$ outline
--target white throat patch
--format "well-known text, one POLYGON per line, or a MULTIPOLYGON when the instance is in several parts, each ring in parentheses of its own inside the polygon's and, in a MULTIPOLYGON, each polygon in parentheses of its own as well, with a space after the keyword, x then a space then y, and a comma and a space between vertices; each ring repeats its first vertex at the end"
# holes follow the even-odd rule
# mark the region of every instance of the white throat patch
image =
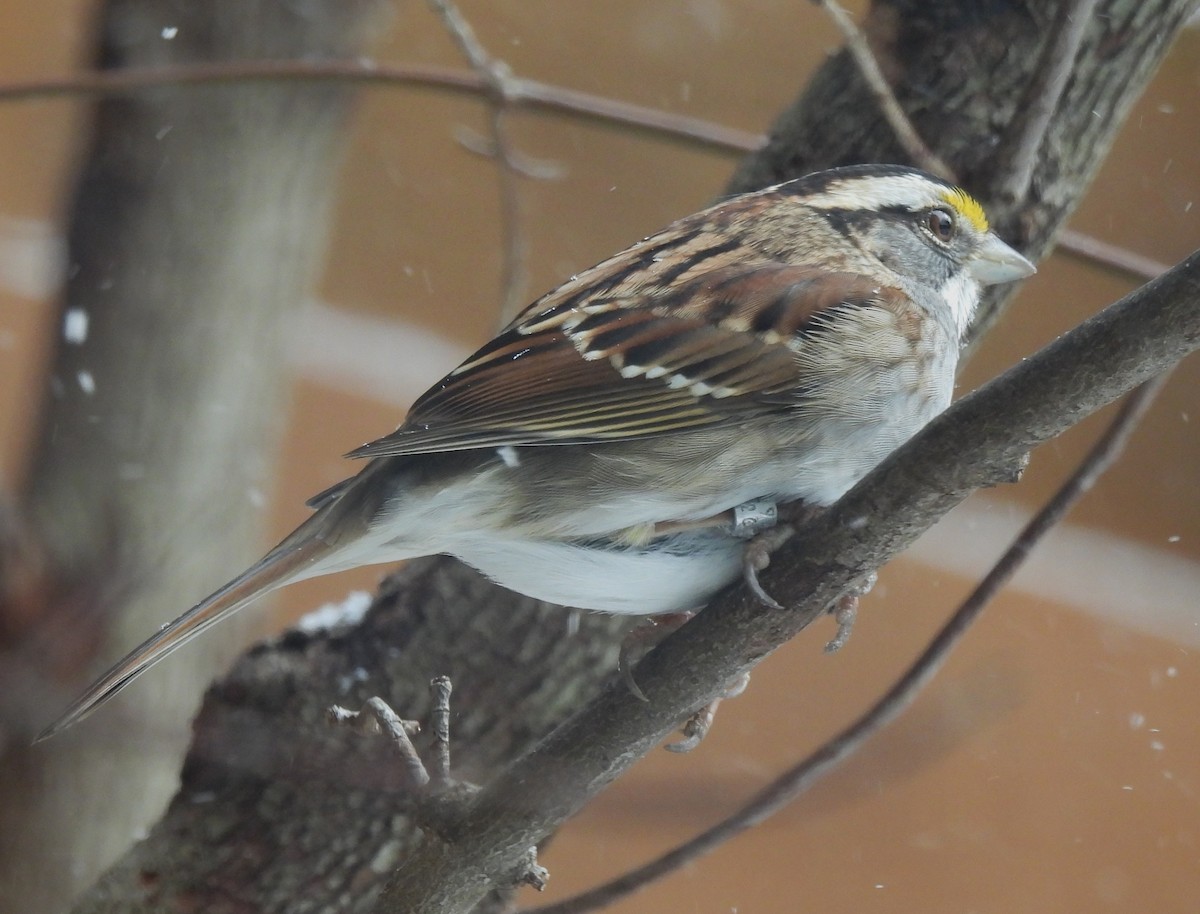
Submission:
POLYGON ((964 336, 978 302, 980 290, 978 283, 972 278, 966 270, 958 270, 939 288, 939 293, 947 303, 959 340, 964 336))

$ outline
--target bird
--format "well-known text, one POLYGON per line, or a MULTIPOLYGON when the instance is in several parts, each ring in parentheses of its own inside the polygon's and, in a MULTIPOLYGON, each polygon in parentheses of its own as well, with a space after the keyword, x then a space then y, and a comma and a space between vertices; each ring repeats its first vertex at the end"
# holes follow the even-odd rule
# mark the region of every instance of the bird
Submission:
POLYGON ((528 306, 494 337, 417 399, 396 431, 349 452, 366 463, 358 473, 309 500, 313 514, 258 562, 148 638, 98 679, 38 739, 50 737, 82 719, 182 644, 269 591, 293 582, 354 567, 436 554, 453 555, 509 589, 556 604, 615 613, 661 614, 695 609, 741 575, 746 540, 725 520, 747 506, 797 503, 828 506, 950 403, 961 341, 985 286, 1022 279, 1036 268, 991 230, 983 206, 965 190, 932 174, 900 165, 858 165, 820 171, 755 192, 732 196, 664 228, 569 279, 528 306))

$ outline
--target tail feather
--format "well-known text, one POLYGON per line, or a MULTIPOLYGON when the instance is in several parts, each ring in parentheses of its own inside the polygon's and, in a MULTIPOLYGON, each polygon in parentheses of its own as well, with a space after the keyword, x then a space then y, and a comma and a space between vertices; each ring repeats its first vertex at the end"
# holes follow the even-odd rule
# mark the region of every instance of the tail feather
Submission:
POLYGON ((36 742, 49 738, 85 718, 150 667, 203 631, 242 608, 257 598, 285 584, 319 572, 313 567, 335 550, 333 546, 313 530, 314 517, 277 546, 261 560, 156 633, 120 660, 83 693, 57 720, 38 735, 36 742))

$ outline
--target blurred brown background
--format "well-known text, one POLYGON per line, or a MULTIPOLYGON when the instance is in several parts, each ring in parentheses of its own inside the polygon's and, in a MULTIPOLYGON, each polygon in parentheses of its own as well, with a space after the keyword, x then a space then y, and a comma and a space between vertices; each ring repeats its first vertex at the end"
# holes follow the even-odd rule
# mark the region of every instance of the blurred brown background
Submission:
MULTIPOLYGON (((1200 906, 1200 472, 1200 364, 1194 359, 1177 373, 1126 455, 988 614, 915 708, 790 810, 616 911, 1196 911, 1200 906)), ((483 107, 474 101, 403 89, 370 89, 361 96, 318 304, 296 302, 292 423, 275 491, 261 494, 279 536, 304 516, 303 499, 347 474, 340 453, 397 425, 408 402, 495 328, 503 260, 495 167, 461 146, 461 132, 486 132, 483 107)), ((631 866, 718 818, 865 707, 912 657, 1023 518, 1065 476, 1103 422, 1101 416, 1038 452, 1022 484, 974 499, 884 573, 846 650, 831 658, 820 654, 826 629, 811 633, 764 664, 745 696, 724 706, 711 737, 690 757, 655 753, 563 832, 542 859, 553 875, 548 897, 559 897, 631 866)), ((461 4, 486 46, 522 75, 750 130, 762 131, 838 38, 816 8, 786 0, 625 0, 602 4, 510 0, 461 4)), ((521 229, 528 249, 525 299, 720 193, 733 158, 557 117, 521 114, 511 121, 521 151, 562 166, 561 179, 521 182, 521 229)), ((52 335, 62 212, 86 104, 44 101, 0 105, 0 481, 19 481, 42 383, 40 367, 52 335)), ((1200 242, 1200 30, 1187 31, 1130 119, 1073 227, 1167 264, 1180 259, 1200 242)), ((1058 254, 1046 263, 968 367, 961 388, 977 385, 1133 287, 1128 277, 1058 254)), ((0 7, 0 81, 68 73, 87 57, 88 2, 11 0, 0 7)), ((394 28, 379 38, 377 59, 463 65, 452 44, 422 3, 398 3, 394 28)), ((293 588, 263 632, 351 589, 371 588, 382 572, 370 569, 293 588)))

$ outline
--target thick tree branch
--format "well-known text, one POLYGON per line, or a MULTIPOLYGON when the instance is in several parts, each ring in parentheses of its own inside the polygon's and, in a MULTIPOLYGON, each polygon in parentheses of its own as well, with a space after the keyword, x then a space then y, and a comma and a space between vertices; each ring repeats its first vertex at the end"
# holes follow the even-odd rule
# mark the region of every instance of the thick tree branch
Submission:
POLYGON ((1029 192, 1039 153, 1073 70, 1075 59, 1096 7, 1097 0, 1073 0, 1061 8, 1058 21, 1031 80, 1017 109, 1017 113, 995 154, 995 173, 1001 176, 998 195, 1013 202, 1023 200, 1029 192))

